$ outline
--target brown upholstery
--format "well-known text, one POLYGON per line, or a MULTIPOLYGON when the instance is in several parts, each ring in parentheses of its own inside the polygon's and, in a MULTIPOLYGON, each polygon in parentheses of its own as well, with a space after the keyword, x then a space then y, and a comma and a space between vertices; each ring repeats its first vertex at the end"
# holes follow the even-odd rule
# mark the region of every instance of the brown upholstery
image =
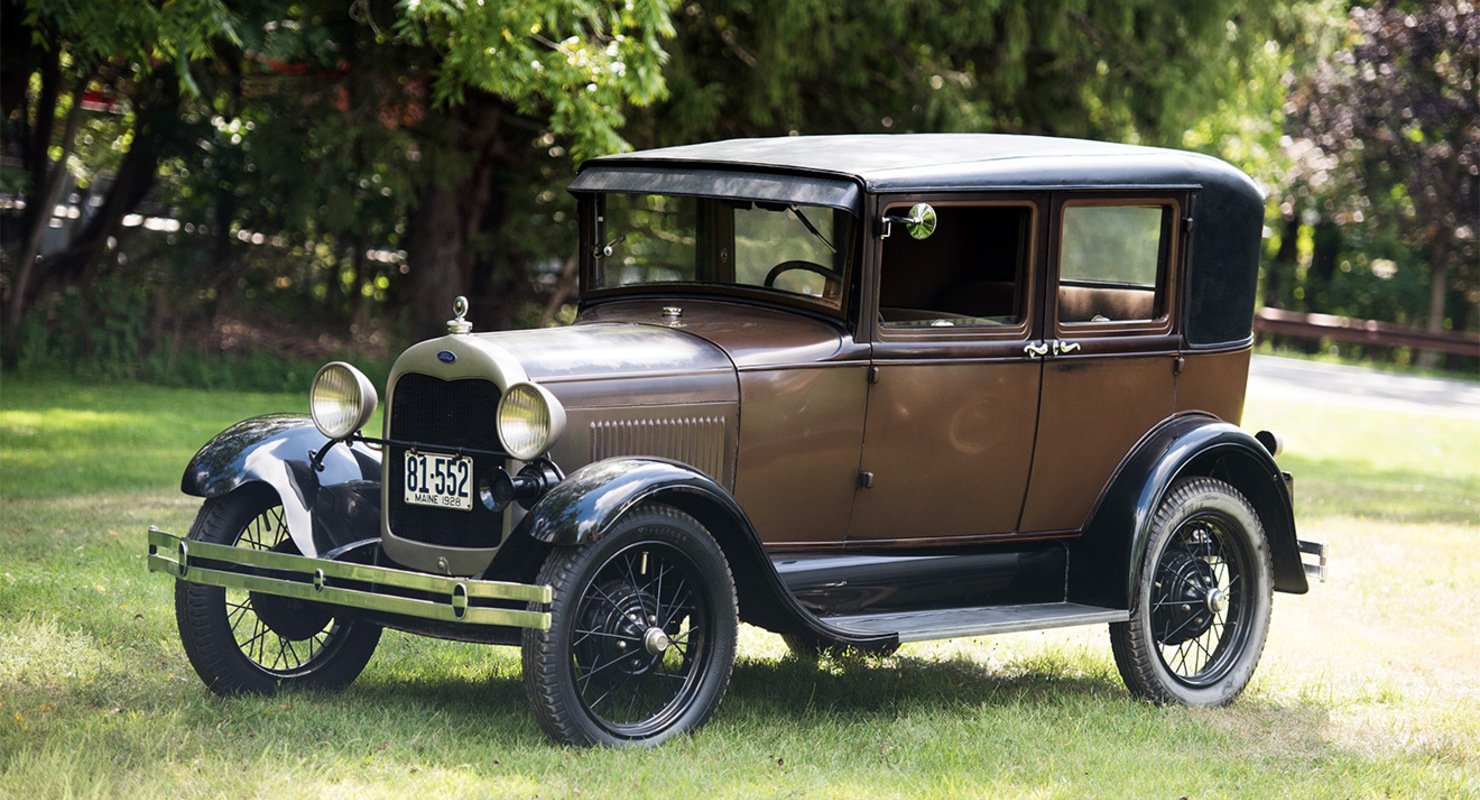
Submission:
POLYGON ((1145 289, 1089 286, 1060 286, 1058 300, 1060 322, 1071 322, 1150 320, 1156 318, 1155 291, 1150 286, 1145 289))

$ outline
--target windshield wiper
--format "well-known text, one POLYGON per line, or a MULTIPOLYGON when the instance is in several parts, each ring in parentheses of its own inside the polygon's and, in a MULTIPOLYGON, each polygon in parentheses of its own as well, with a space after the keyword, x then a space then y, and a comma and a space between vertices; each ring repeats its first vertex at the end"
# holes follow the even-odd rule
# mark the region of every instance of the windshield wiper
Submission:
POLYGON ((592 258, 599 259, 609 257, 613 255, 615 247, 621 244, 626 239, 626 234, 624 233, 611 240, 602 246, 593 248, 592 258))
POLYGON ((835 254, 838 252, 836 248, 805 215, 798 206, 793 205, 788 208, 806 228, 811 233, 835 254))

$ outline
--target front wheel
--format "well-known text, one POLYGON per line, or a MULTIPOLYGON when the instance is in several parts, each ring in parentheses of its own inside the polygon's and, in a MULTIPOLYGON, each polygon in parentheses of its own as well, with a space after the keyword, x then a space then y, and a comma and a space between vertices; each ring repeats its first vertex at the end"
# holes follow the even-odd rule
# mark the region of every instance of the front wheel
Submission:
MULTIPOLYGON (((190 583, 177 580, 175 600, 178 627, 187 657, 203 681, 216 693, 271 693, 281 686, 330 689, 344 688, 359 675, 377 647, 381 629, 370 623, 337 617, 330 606, 273 595, 190 583)), ((225 496, 206 500, 189 532, 189 540, 298 555, 299 551, 288 536, 281 505, 271 489, 251 485, 225 496)))
POLYGON ((571 745, 650 746, 702 726, 716 710, 730 681, 738 624, 733 580, 725 556, 710 534, 695 518, 672 507, 649 503, 629 513, 599 539, 574 547, 555 549, 548 558, 537 579, 554 587, 550 630, 525 629, 522 650, 524 685, 537 722, 555 741, 571 745))
POLYGON ((1130 609, 1130 621, 1110 626, 1112 648, 1119 671, 1132 693, 1164 705, 1215 706, 1230 703, 1248 684, 1259 661, 1268 632, 1271 606, 1271 572, 1269 550, 1257 513, 1243 495, 1225 481, 1195 477, 1176 484, 1158 509, 1130 609))

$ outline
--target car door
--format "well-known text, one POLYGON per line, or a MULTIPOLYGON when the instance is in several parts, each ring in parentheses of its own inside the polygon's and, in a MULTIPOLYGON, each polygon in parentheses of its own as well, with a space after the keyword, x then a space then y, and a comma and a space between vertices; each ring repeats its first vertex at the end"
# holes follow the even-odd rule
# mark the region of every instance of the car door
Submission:
POLYGON ((1044 309, 1042 398, 1030 482, 1020 525, 1022 532, 1069 532, 1081 529, 1114 471, 1145 433, 1172 414, 1179 352, 1177 297, 1187 196, 1183 193, 1055 193, 1054 197, 1044 309))
POLYGON ((848 535, 849 546, 971 541, 1013 535, 1029 475, 1037 418, 1041 363, 1024 351, 1035 341, 1042 230, 1041 202, 1031 195, 903 197, 881 199, 884 214, 899 214, 921 200, 933 206, 939 223, 930 238, 916 240, 896 224, 890 236, 877 243, 877 304, 859 480, 848 535))

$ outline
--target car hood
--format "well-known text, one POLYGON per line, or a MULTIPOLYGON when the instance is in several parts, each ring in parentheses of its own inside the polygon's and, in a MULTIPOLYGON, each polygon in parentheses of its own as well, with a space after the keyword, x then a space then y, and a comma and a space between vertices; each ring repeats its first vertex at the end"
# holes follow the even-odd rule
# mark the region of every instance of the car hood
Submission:
POLYGON ((573 329, 615 322, 670 329, 700 338, 723 350, 733 364, 741 370, 799 366, 834 361, 867 358, 867 346, 854 345, 838 325, 794 312, 736 302, 689 298, 685 299, 630 300, 605 303, 585 311, 573 329), (675 318, 665 310, 676 308, 681 313, 675 318))
POLYGON ((620 322, 612 322, 565 327, 478 334, 479 338, 506 351, 518 361, 530 379, 543 383, 558 383, 582 380, 607 380, 688 373, 724 372, 733 375, 734 365, 723 349, 702 337, 671 328, 620 322))

